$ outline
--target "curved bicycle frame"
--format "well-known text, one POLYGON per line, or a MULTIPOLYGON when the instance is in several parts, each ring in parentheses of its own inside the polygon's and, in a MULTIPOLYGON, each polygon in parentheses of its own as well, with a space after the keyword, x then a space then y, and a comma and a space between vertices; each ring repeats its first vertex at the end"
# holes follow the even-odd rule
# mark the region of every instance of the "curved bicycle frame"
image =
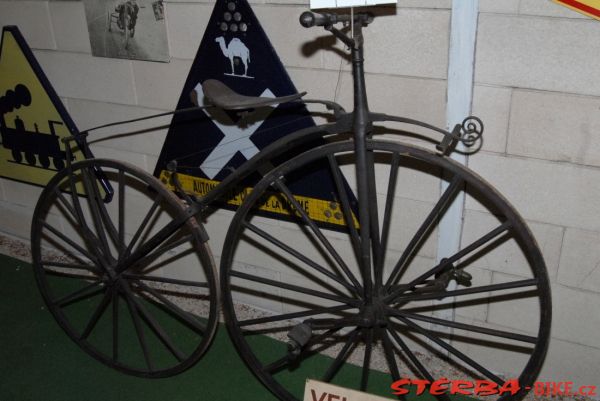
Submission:
MULTIPOLYGON (((447 131, 427 123, 412 119, 379 113, 369 112, 364 74, 363 39, 362 28, 372 22, 372 15, 365 13, 359 13, 354 16, 354 24, 352 38, 332 26, 333 23, 345 21, 349 22, 350 16, 329 15, 331 21, 326 19, 317 24, 324 27, 349 47, 351 51, 354 92, 353 112, 346 112, 339 104, 330 101, 312 100, 307 100, 303 103, 319 103, 334 111, 335 122, 311 127, 294 132, 283 137, 269 145, 228 176, 210 192, 198 201, 201 206, 205 207, 222 197, 233 187, 251 173, 258 170, 272 159, 307 142, 320 138, 340 134, 353 132, 356 154, 359 159, 358 195, 360 199, 369 199, 365 172, 373 168, 373 163, 368 161, 366 157, 366 138, 373 134, 373 122, 397 122, 421 127, 444 135, 437 148, 443 155, 449 153, 459 141, 464 141, 464 134, 469 131, 465 126, 465 122, 456 125, 451 133, 447 131)), ((366 217, 366 210, 360 215, 361 219, 366 217)))
MULTIPOLYGON (((351 38, 331 25, 341 20, 330 20, 326 18, 319 23, 343 42, 351 49, 354 92, 353 112, 346 112, 339 104, 329 101, 307 100, 303 103, 319 103, 334 111, 335 122, 306 128, 289 134, 267 146, 246 162, 200 199, 193 198, 183 190, 177 176, 176 163, 169 163, 167 168, 171 173, 171 181, 178 193, 187 200, 187 208, 184 214, 169 223, 121 262, 120 266, 130 266, 142 259, 168 238, 191 218, 200 214, 215 202, 224 198, 247 177, 257 171, 263 176, 273 169, 272 160, 309 142, 321 139, 339 138, 352 132, 355 156, 359 230, 358 263, 363 284, 359 290, 367 306, 400 298, 412 285, 400 287, 385 295, 373 293, 373 288, 382 288, 382 269, 371 249, 377 248, 379 241, 378 215, 375 185, 375 164, 373 150, 369 150, 368 142, 374 133, 374 123, 393 122, 424 128, 442 135, 442 141, 436 146, 442 158, 460 141, 468 145, 473 139, 470 134, 475 133, 475 141, 480 137, 482 129, 473 128, 468 120, 456 125, 451 132, 414 119, 369 112, 364 73, 363 45, 362 28, 370 22, 368 14, 359 14, 354 17, 355 26, 351 38)), ((66 143, 71 140, 75 140, 88 158, 91 154, 86 140, 87 130, 81 134, 62 140, 66 143)), ((95 175, 108 194, 104 202, 110 202, 111 192, 106 186, 102 171, 98 170, 95 175)), ((542 305, 542 321, 550 322, 549 300, 547 305, 542 305)), ((543 358, 546 349, 540 347, 543 342, 536 344, 535 358, 543 358)), ((214 106, 204 106, 156 115, 165 115, 198 110, 214 106)), ((530 383, 539 372, 539 366, 523 378, 530 383)), ((539 335, 547 340, 550 325, 543 325, 539 335)), ((435 269, 440 272, 453 262, 443 261, 435 269)), ((547 287, 547 277, 543 275, 535 280, 547 287)), ((69 155, 66 168, 72 168, 69 146, 65 146, 69 155)), ((201 231, 201 242, 208 242, 208 235, 201 231)), ((111 126, 117 124, 108 124, 95 129, 111 126)), ((541 258, 541 254, 536 253, 534 258, 541 258)), ((460 167, 451 160, 451 166, 460 167)), ((531 358, 527 367, 534 362, 531 358)), ((433 298, 439 295, 429 294, 433 298)), ((536 247, 530 243, 528 247, 536 247)))
MULTIPOLYGON (((347 45, 351 49, 354 92, 354 111, 347 112, 335 102, 316 100, 306 100, 305 103, 319 103, 334 111, 336 122, 305 128, 289 134, 267 146, 232 173, 202 198, 194 199, 185 194, 177 178, 176 168, 173 169, 171 177, 174 187, 184 196, 190 205, 187 213, 189 217, 199 214, 213 203, 225 196, 245 178, 256 171, 265 173, 273 167, 269 162, 276 157, 316 139, 351 133, 354 139, 357 162, 357 193, 359 202, 358 219, 366 224, 360 224, 360 237, 367 239, 361 242, 360 263, 364 278, 368 283, 371 278, 368 270, 371 263, 370 247, 371 233, 376 231, 370 224, 370 215, 376 215, 376 210, 372 210, 375 193, 372 183, 374 182, 374 162, 371 154, 366 150, 366 141, 373 133, 373 122, 397 122, 424 128, 444 135, 437 148, 443 155, 449 152, 459 141, 463 141, 466 129, 464 125, 457 124, 451 132, 414 119, 369 112, 364 74, 363 39, 362 28, 372 21, 372 16, 360 13, 354 16, 353 36, 349 37, 326 21, 320 24, 347 45)), ((174 220, 162 229, 149 241, 128 258, 131 263, 152 250, 155 244, 159 244, 168 237, 186 221, 174 220)), ((87 151, 91 155, 85 138, 89 130, 75 138, 87 151)), ((349 21, 350 16, 336 16, 334 22, 349 21)), ((110 188, 105 187, 107 194, 106 202, 110 201, 110 188)), ((101 172, 96 176, 103 185, 101 172)), ((370 298, 372 294, 365 294, 366 299, 370 298)))

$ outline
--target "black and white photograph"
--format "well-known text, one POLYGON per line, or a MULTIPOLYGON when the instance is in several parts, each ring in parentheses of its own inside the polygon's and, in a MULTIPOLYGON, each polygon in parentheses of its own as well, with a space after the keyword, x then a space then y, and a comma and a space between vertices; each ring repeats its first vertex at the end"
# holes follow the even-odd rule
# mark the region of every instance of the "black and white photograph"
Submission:
POLYGON ((164 6, 162 0, 84 0, 85 10, 93 56, 130 59, 166 62, 170 60, 164 15, 164 6))

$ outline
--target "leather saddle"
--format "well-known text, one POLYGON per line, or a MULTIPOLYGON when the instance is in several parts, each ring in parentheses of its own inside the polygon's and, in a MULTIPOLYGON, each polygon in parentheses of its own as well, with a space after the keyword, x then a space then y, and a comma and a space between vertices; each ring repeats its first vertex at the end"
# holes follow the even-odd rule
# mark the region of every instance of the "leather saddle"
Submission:
MULTIPOLYGON (((243 110, 275 105, 292 101, 297 100, 304 96, 308 92, 303 92, 296 94, 286 96, 270 98, 271 97, 255 97, 242 95, 236 92, 220 81, 213 79, 208 79, 202 83, 202 88, 204 95, 212 105, 228 110, 243 110)), ((193 104, 198 105, 198 103, 195 91, 192 91, 191 95, 193 104)))

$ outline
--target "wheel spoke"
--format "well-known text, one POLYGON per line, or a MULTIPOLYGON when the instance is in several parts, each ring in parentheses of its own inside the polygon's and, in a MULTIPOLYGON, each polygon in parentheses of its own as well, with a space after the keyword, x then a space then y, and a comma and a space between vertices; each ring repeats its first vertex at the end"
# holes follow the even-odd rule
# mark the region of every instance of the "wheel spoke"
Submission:
MULTIPOLYGON (((400 375, 399 371, 395 357, 393 348, 387 332, 384 328, 377 329, 382 340, 383 349, 387 364, 392 378, 392 382, 395 382, 400 379, 400 375)), ((403 395, 396 396, 401 400, 406 400, 406 397, 403 395)))
POLYGON ((132 239, 123 253, 119 256, 119 262, 128 257, 139 239, 145 230, 151 218, 154 214, 160 204, 162 197, 157 194, 152 205, 139 226, 134 235, 132 239))
MULTIPOLYGON (((353 213, 346 189, 345 190, 344 180, 338 164, 334 156, 332 155, 328 155, 328 159, 330 167, 334 180, 335 185, 340 201, 341 207, 350 235, 351 242, 357 259, 360 257, 360 238, 354 222, 354 217, 353 213)), ((362 291, 362 287, 358 287, 358 291, 362 291)))
POLYGON ((102 221, 99 204, 97 203, 102 201, 96 198, 96 193, 93 188, 95 184, 89 175, 89 172, 84 167, 81 171, 85 189, 87 194, 88 204, 89 204, 93 222, 99 239, 100 246, 102 247, 105 257, 110 258, 111 254, 106 235, 104 225, 102 221))
MULTIPOLYGON (((416 356, 410 349, 407 345, 394 330, 388 330, 392 336, 395 342, 399 345, 401 349, 413 364, 419 372, 423 379, 426 379, 429 383, 433 383, 435 380, 431 374, 423 364, 419 360, 416 356)), ((434 396, 439 400, 442 401, 450 401, 449 395, 445 394, 442 394, 434 396)))
POLYGON ((330 382, 334 377, 341 367, 349 355, 351 350, 355 344, 359 331, 355 328, 350 334, 348 339, 320 381, 326 382, 330 382))
POLYGON ((80 337, 80 339, 87 339, 104 313, 110 303, 113 295, 113 289, 108 289, 104 295, 101 301, 92 315, 80 337))
POLYGON ((99 209, 102 222, 109 236, 113 243, 117 248, 117 255, 125 248, 125 242, 121 238, 120 234, 117 228, 114 224, 107 209, 104 204, 104 200, 102 198, 97 185, 94 185, 93 187, 95 191, 95 196, 98 201, 99 209))
POLYGON ((361 301, 354 299, 339 296, 315 290, 294 285, 286 283, 252 275, 245 273, 234 271, 230 271, 230 275, 247 280, 257 282, 278 288, 282 288, 301 293, 317 297, 331 300, 349 305, 357 306, 361 304, 361 301))
POLYGON ((62 233, 52 226, 45 222, 40 222, 42 225, 44 227, 54 234, 57 237, 77 251, 92 261, 97 263, 98 261, 93 255, 83 248, 67 237, 62 233))
POLYGON ((282 369, 291 363, 290 356, 286 354, 282 357, 264 367, 263 370, 271 374, 282 369))
POLYGON ((190 287, 209 288, 209 283, 205 282, 201 282, 188 280, 176 279, 156 276, 136 274, 123 273, 122 277, 129 279, 144 281, 160 282, 160 283, 181 285, 190 287))
MULTIPOLYGON (((124 297, 134 324, 135 331, 143 353, 145 361, 149 371, 153 371, 153 365, 151 360, 147 343, 145 337, 144 331, 141 323, 141 319, 137 309, 131 298, 132 297, 125 292, 124 297)), ((123 288, 124 290, 128 283, 123 283, 123 288)))
POLYGON ((65 216, 66 219, 72 223, 73 227, 81 226, 81 233, 84 238, 83 238, 88 244, 88 246, 95 246, 99 241, 97 237, 94 234, 89 228, 87 224, 83 218, 83 215, 79 216, 77 210, 71 205, 68 202, 57 186, 54 191, 54 192, 59 202, 69 213, 75 220, 73 221, 69 216, 65 216))
POLYGON ((394 310, 392 308, 388 308, 389 313, 394 316, 402 316, 414 320, 418 320, 432 323, 443 326, 456 328, 472 332, 475 332, 503 338, 511 339, 534 344, 537 343, 537 338, 535 337, 493 329, 467 324, 456 322, 438 318, 394 310))
POLYGON ((414 255, 428 237, 435 223, 444 213, 451 202, 464 184, 463 180, 457 175, 452 180, 450 184, 441 196, 406 247, 396 265, 395 265, 386 282, 385 287, 388 288, 399 280, 400 280, 406 268, 408 262, 414 255))
MULTIPOLYGON (((80 226, 83 232, 84 238, 87 242, 89 247, 97 252, 97 248, 99 241, 87 224, 81 205, 74 178, 77 175, 73 172, 71 164, 68 170, 68 178, 72 201, 76 216, 76 219, 80 226)), ((91 257, 90 259, 96 262, 99 260, 91 257)), ((61 191, 58 187, 54 191, 61 191)), ((98 257, 101 261, 102 259, 98 253, 98 257)))
POLYGON ((63 277, 73 279, 81 279, 87 281, 91 280, 92 279, 98 279, 98 277, 96 276, 91 276, 88 274, 80 274, 62 271, 53 270, 45 268, 44 269, 44 274, 52 276, 63 277))
POLYGON ((338 265, 344 272, 357 289, 361 287, 357 280, 344 261, 339 254, 323 234, 319 228, 302 207, 295 198, 287 186, 277 179, 273 182, 277 188, 284 193, 289 202, 293 205, 294 209, 299 213, 303 221, 310 227, 312 231, 329 253, 336 261, 338 265))
MULTIPOLYGON (((179 246, 188 242, 194 238, 192 234, 189 234, 175 241, 169 242, 160 247, 153 252, 143 257, 136 262, 137 265, 151 263, 157 258, 169 251, 179 246)), ((152 267, 145 267, 144 271, 152 270, 152 267)))
MULTIPOLYGON (((449 257, 444 259, 437 265, 408 283, 404 288, 412 288, 422 283, 429 278, 439 272, 445 269, 463 257, 479 248, 494 239, 508 230, 511 226, 510 222, 508 220, 485 235, 449 257)), ((386 297, 386 302, 394 298, 406 290, 401 288, 401 290, 395 291, 386 297)))
POLYGON ((416 330, 424 336, 449 352, 473 368, 478 372, 496 383, 500 386, 504 384, 503 380, 481 365, 454 347, 439 338, 429 331, 414 323, 408 319, 402 316, 395 316, 394 318, 398 319, 406 325, 416 330))
POLYGON ((119 210, 118 214, 118 222, 119 226, 118 230, 119 238, 118 244, 121 246, 119 250, 120 254, 124 253, 125 247, 125 190, 125 176, 123 170, 119 170, 118 177, 118 189, 119 193, 118 198, 118 206, 119 210))
POLYGON ((250 326, 260 324, 277 322, 278 321, 294 319, 302 317, 312 316, 316 315, 343 311, 355 308, 354 306, 348 305, 341 305, 332 307, 312 309, 307 311, 296 312, 260 318, 249 319, 236 322, 240 328, 241 327, 250 326))
POLYGON ((185 216, 175 219, 173 219, 143 244, 139 245, 133 253, 129 254, 129 249, 125 252, 128 256, 120 260, 116 269, 119 273, 139 264, 142 261, 155 249, 174 234, 191 216, 185 216))
POLYGON ((54 193, 56 197, 59 202, 69 213, 75 220, 79 220, 79 217, 76 210, 75 209, 67 200, 61 191, 60 188, 56 187, 55 189, 54 187, 54 193))
POLYGON ((62 297, 58 300, 54 301, 53 303, 62 308, 68 305, 96 295, 104 290, 104 285, 100 288, 95 288, 102 285, 102 281, 98 280, 90 284, 67 295, 62 297))
POLYGON ((361 391, 365 391, 368 385, 368 381, 370 370, 371 355, 372 351, 373 339, 373 329, 364 329, 363 332, 367 331, 366 332, 366 340, 365 351, 363 361, 363 365, 361 379, 361 383, 360 387, 361 391))
POLYGON ((159 339, 165 346, 180 362, 185 360, 185 355, 173 342, 171 338, 158 322, 132 292, 128 285, 124 285, 123 288, 127 296, 133 301, 134 305, 140 314, 142 318, 159 339))
POLYGON ((119 333, 119 292, 117 288, 113 293, 112 316, 112 358, 114 361, 118 361, 119 339, 118 341, 119 333))
POLYGON ((423 294, 406 294, 406 295, 393 298, 393 302, 416 301, 436 299, 444 299, 442 298, 489 292, 511 289, 535 286, 539 284, 538 280, 534 278, 535 279, 528 279, 504 283, 495 284, 448 291, 442 291, 423 294))
POLYGON ((382 344, 387 362, 393 381, 399 380, 400 376, 398 368, 393 351, 389 337, 386 331, 380 328, 380 336, 382 340, 382 344))
POLYGON ((206 327, 200 323, 197 319, 195 319, 191 313, 185 311, 170 301, 156 290, 140 281, 135 281, 136 286, 140 287, 144 291, 154 297, 159 301, 158 305, 165 309, 169 313, 180 319, 189 327, 201 335, 206 334, 206 327))
POLYGON ((341 277, 332 273, 323 267, 309 259, 309 258, 282 242, 253 224, 244 221, 244 226, 261 237, 277 246, 319 272, 323 274, 342 285, 353 293, 358 296, 359 294, 358 290, 341 277))
POLYGON ((57 267, 69 269, 86 270, 98 276, 102 274, 101 271, 97 270, 95 266, 82 264, 76 264, 68 263, 53 261, 45 260, 38 262, 44 266, 53 267, 57 267))
POLYGON ((376 281, 378 285, 382 284, 382 277, 387 245, 388 241, 391 222, 391 216, 393 204, 395 196, 400 159, 400 155, 397 153, 393 153, 390 168, 390 172, 388 181, 386 199, 382 224, 381 235, 381 242, 380 251, 378 257, 378 262, 376 265, 376 270, 377 274, 376 281))

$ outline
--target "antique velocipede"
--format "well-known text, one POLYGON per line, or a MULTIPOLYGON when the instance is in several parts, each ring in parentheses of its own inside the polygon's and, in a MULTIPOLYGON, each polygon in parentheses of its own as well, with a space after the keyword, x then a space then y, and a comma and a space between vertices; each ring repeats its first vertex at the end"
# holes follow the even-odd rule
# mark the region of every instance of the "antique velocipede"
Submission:
MULTIPOLYGON (((449 132, 418 121, 368 111, 363 64, 363 29, 374 20, 371 14, 339 15, 306 13, 299 18, 304 27, 322 26, 351 49, 355 107, 351 113, 330 101, 303 101, 322 104, 333 111, 333 122, 300 130, 269 145, 200 199, 183 190, 175 161, 171 163, 168 184, 125 162, 92 158, 70 163, 47 184, 35 210, 32 229, 32 248, 36 279, 47 305, 61 327, 84 350, 102 362, 121 371, 143 377, 165 377, 186 370, 205 353, 217 328, 220 291, 226 324, 239 354, 267 388, 282 400, 299 400, 305 378, 314 378, 375 393, 390 394, 389 385, 408 369, 422 378, 433 380, 441 360, 451 361, 457 377, 483 378, 502 385, 509 365, 523 388, 532 384, 540 369, 549 341, 551 306, 549 283, 541 252, 525 222, 507 201, 475 173, 445 156, 459 143, 471 146, 480 139, 483 127, 477 118, 469 118, 449 132), (470 230, 458 252, 435 259, 430 250, 441 217, 459 193, 468 197, 484 230, 470 230), (335 200, 328 208, 330 218, 344 222, 336 232, 324 231, 320 223, 313 220, 290 188, 296 178, 310 173, 314 165, 327 168, 335 200), (254 176, 253 190, 247 195, 229 225, 220 258, 220 286, 203 223, 213 204, 254 176), (442 136, 435 152, 392 140, 375 139, 376 135, 399 133, 379 126, 392 121, 442 136), (277 199, 289 209, 288 222, 263 219, 257 212, 267 199, 277 199), (521 254, 502 272, 480 268, 484 262, 492 266, 501 254, 521 254), (441 179, 447 186, 434 198, 425 188, 430 182, 437 188, 441 179), (351 36, 333 25, 350 22, 352 17, 354 26, 351 36), (443 319, 436 311, 450 308, 455 311, 455 319, 443 319), (513 319, 524 324, 517 329, 510 323, 513 319), (280 157, 298 148, 293 158, 280 157)), ((247 97, 237 94, 218 81, 208 80, 202 86, 211 106, 235 110, 246 110, 299 101, 303 94, 274 98, 247 97)), ((73 139, 87 151, 85 133, 73 139)), ((524 390, 501 399, 519 399, 525 394, 524 390)), ((448 401, 446 393, 436 398, 448 401)))

